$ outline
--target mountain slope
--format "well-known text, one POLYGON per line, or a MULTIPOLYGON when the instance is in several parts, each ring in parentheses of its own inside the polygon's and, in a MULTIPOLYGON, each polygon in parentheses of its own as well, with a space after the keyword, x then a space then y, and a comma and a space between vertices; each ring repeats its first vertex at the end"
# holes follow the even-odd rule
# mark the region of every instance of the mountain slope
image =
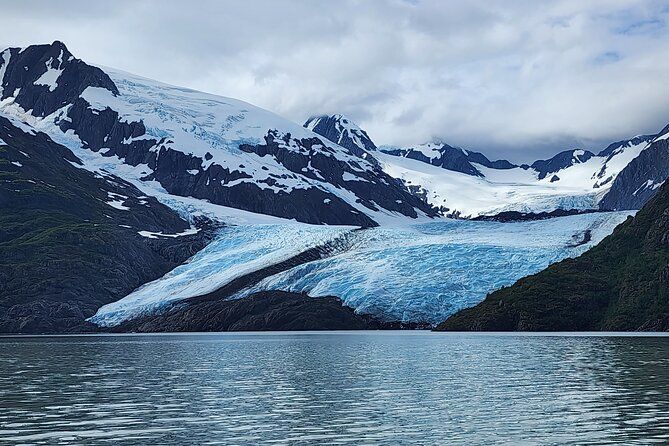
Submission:
MULTIPOLYGON (((538 213, 559 210, 596 210, 638 209, 650 198, 669 172, 669 157, 665 156, 661 143, 648 144, 657 136, 644 135, 613 143, 596 155, 588 150, 570 150, 561 152, 550 158, 536 161, 530 165, 517 166, 504 160, 491 161, 481 153, 457 148, 441 143, 433 143, 404 148, 383 146, 370 153, 388 174, 401 179, 410 191, 449 215, 464 217, 489 216, 504 212, 538 213)), ((343 119, 340 115, 320 118, 312 128, 334 142, 344 138, 346 126, 368 135, 348 119, 346 125, 334 125, 343 119)), ((369 141, 364 144, 358 142, 357 150, 362 151, 375 144, 369 141)), ((346 140, 353 144, 356 140, 346 140)))
POLYGON ((599 152, 597 156, 605 156, 609 157, 621 152, 626 148, 633 146, 637 146, 641 144, 646 144, 653 140, 657 135, 638 135, 634 137, 626 140, 617 141, 612 143, 604 149, 599 152))
POLYGON ((303 126, 308 129, 349 150, 355 155, 368 160, 371 162, 375 162, 370 153, 378 149, 366 132, 341 114, 337 114, 330 116, 325 115, 312 117, 305 122, 303 126))
POLYGON ((146 182, 156 181, 170 194, 204 199, 225 206, 312 223, 343 224, 374 227, 378 219, 390 216, 436 216, 436 211, 406 190, 403 185, 386 174, 376 165, 298 125, 244 102, 171 86, 117 71, 93 67, 75 58, 61 42, 48 45, 36 45, 24 49, 12 48, 0 53, 1 112, 31 123, 74 151, 88 150, 117 163, 138 167, 143 173, 139 180, 146 182))
POLYGON ((607 210, 638 209, 654 196, 658 189, 669 176, 669 125, 654 137, 653 137, 648 145, 637 157, 630 161, 615 179, 610 190, 599 204, 600 209, 607 210))
POLYGON ((379 151, 395 156, 417 160, 435 166, 452 171, 480 177, 484 176, 477 167, 477 165, 495 169, 511 169, 517 166, 505 160, 490 161, 484 154, 453 147, 447 144, 441 143, 428 143, 414 147, 404 148, 381 147, 379 151))
POLYGON ((638 213, 616 228, 613 233, 596 246, 577 258, 564 260, 550 266, 542 272, 522 279, 512 286, 492 293, 479 305, 459 312, 440 325, 437 329, 454 331, 469 330, 575 331, 592 330, 669 330, 669 185, 665 185, 638 213))
MULTIPOLYGON (((535 161, 530 167, 537 171, 539 180, 543 179, 550 174, 554 174, 575 164, 583 163, 587 161, 595 155, 591 152, 586 150, 570 150, 561 152, 549 159, 535 161)), ((559 177, 551 177, 551 180, 558 181, 559 177)))
POLYGON ((116 176, 105 174, 94 174, 82 168, 81 161, 66 148, 55 143, 45 134, 36 132, 24 124, 0 117, 0 332, 41 333, 86 329, 85 319, 93 315, 99 306, 121 298, 140 285, 161 276, 202 248, 209 241, 209 231, 195 229, 171 210, 116 176))

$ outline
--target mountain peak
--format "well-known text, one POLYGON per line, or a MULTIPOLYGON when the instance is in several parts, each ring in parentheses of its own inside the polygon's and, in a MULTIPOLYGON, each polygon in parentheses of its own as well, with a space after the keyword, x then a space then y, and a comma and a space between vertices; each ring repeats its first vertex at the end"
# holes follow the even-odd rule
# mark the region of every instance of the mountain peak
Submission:
POLYGON ((334 114, 330 115, 315 115, 311 117, 305 122, 304 127, 311 130, 318 125, 330 124, 331 125, 338 125, 341 131, 347 130, 350 131, 358 132, 365 135, 369 139, 367 133, 363 130, 353 121, 343 114, 334 114))
POLYGON ((319 115, 310 117, 305 123, 304 127, 351 151, 356 156, 367 159, 371 158, 368 152, 377 150, 377 147, 365 131, 352 121, 342 114, 334 114, 332 115, 319 115))
POLYGON ((119 94, 117 87, 107 74, 97 67, 91 66, 73 56, 63 42, 57 40, 49 44, 32 45, 24 48, 8 48, 0 53, 0 99, 6 99, 10 97, 25 110, 32 110, 32 114, 37 117, 45 117, 53 113, 64 105, 76 101, 88 87, 104 88, 115 95, 119 94))
MULTIPOLYGON (((105 171, 122 171, 123 177, 135 181, 157 182, 169 195, 207 200, 212 204, 316 224, 342 224, 368 227, 377 225, 375 218, 386 218, 387 212, 412 218, 437 215, 437 211, 380 169, 376 160, 363 149, 344 148, 268 111, 231 98, 220 98, 193 90, 170 86, 110 69, 102 70, 72 56, 61 41, 50 44, 8 49, 0 54, 0 75, 2 82, 0 113, 30 121, 56 140, 67 132, 69 148, 78 152, 83 150, 92 170, 99 170, 99 163, 105 163, 105 171), (141 170, 126 171, 125 165, 142 166, 141 170), (89 157, 93 151, 99 156, 89 157)), ((364 132, 354 129, 344 117, 336 120, 336 129, 345 133, 352 143, 358 143, 367 137, 364 132)))
POLYGON ((31 49, 37 53, 40 49, 45 54, 51 55, 52 53, 59 54, 62 52, 64 56, 64 59, 69 59, 72 55, 65 43, 59 40, 55 40, 51 43, 39 44, 31 45, 27 47, 23 48, 23 50, 31 49))
POLYGON ((54 40, 51 44, 52 47, 55 47, 61 49, 67 50, 67 48, 66 46, 62 41, 58 40, 54 40))
POLYGON ((539 179, 545 178, 548 174, 557 172, 572 165, 582 163, 596 155, 588 150, 578 149, 569 150, 563 151, 548 159, 540 160, 535 161, 531 166, 534 169, 539 173, 539 179))

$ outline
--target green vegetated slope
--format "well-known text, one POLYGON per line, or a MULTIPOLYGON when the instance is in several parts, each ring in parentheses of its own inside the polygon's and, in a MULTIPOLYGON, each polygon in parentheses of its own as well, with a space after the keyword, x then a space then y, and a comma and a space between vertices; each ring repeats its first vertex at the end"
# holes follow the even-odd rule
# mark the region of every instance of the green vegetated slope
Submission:
POLYGON ((69 149, 55 143, 44 134, 18 128, 16 123, 0 116, 0 238, 0 332, 45 333, 87 329, 86 320, 102 305, 121 298, 143 283, 157 278, 184 261, 207 243, 205 230, 195 235, 173 238, 140 236, 139 231, 177 233, 189 228, 190 224, 153 198, 146 197, 134 186, 114 176, 94 174, 79 167, 80 162, 69 149))
POLYGON ((563 260, 534 275, 523 278, 513 285, 491 293, 478 306, 460 311, 438 326, 437 330, 460 331, 576 331, 596 330, 627 331, 641 330, 650 331, 665 331, 669 329, 669 185, 665 184, 653 199, 636 214, 617 227, 613 233, 596 246, 577 258, 563 260))

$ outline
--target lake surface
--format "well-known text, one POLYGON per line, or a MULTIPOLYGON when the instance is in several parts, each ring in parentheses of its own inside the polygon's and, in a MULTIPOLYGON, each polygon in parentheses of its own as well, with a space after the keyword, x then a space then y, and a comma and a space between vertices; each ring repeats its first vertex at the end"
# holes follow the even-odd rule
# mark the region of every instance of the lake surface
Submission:
POLYGON ((479 335, 418 332, 326 332, 318 333, 218 334, 42 337, 0 337, 0 444, 269 444, 273 445, 354 444, 432 445, 437 444, 628 444, 669 443, 669 337, 479 335))

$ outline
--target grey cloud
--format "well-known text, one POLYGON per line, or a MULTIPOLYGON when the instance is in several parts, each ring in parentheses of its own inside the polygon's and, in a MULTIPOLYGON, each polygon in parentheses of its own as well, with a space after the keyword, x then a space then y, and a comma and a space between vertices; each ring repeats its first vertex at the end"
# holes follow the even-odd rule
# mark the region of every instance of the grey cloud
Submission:
POLYGON ((0 46, 18 46, 61 39, 81 58, 175 84, 245 100, 300 122, 312 114, 343 112, 362 125, 379 144, 408 144, 437 139, 523 162, 577 145, 595 149, 612 140, 657 130, 669 122, 669 88, 664 80, 669 68, 669 12, 664 1, 644 0, 470 1, 466 2, 381 0, 375 1, 254 0, 244 1, 131 1, 99 2, 68 0, 58 2, 26 1, 3 4, 3 25, 0 29, 0 46))

